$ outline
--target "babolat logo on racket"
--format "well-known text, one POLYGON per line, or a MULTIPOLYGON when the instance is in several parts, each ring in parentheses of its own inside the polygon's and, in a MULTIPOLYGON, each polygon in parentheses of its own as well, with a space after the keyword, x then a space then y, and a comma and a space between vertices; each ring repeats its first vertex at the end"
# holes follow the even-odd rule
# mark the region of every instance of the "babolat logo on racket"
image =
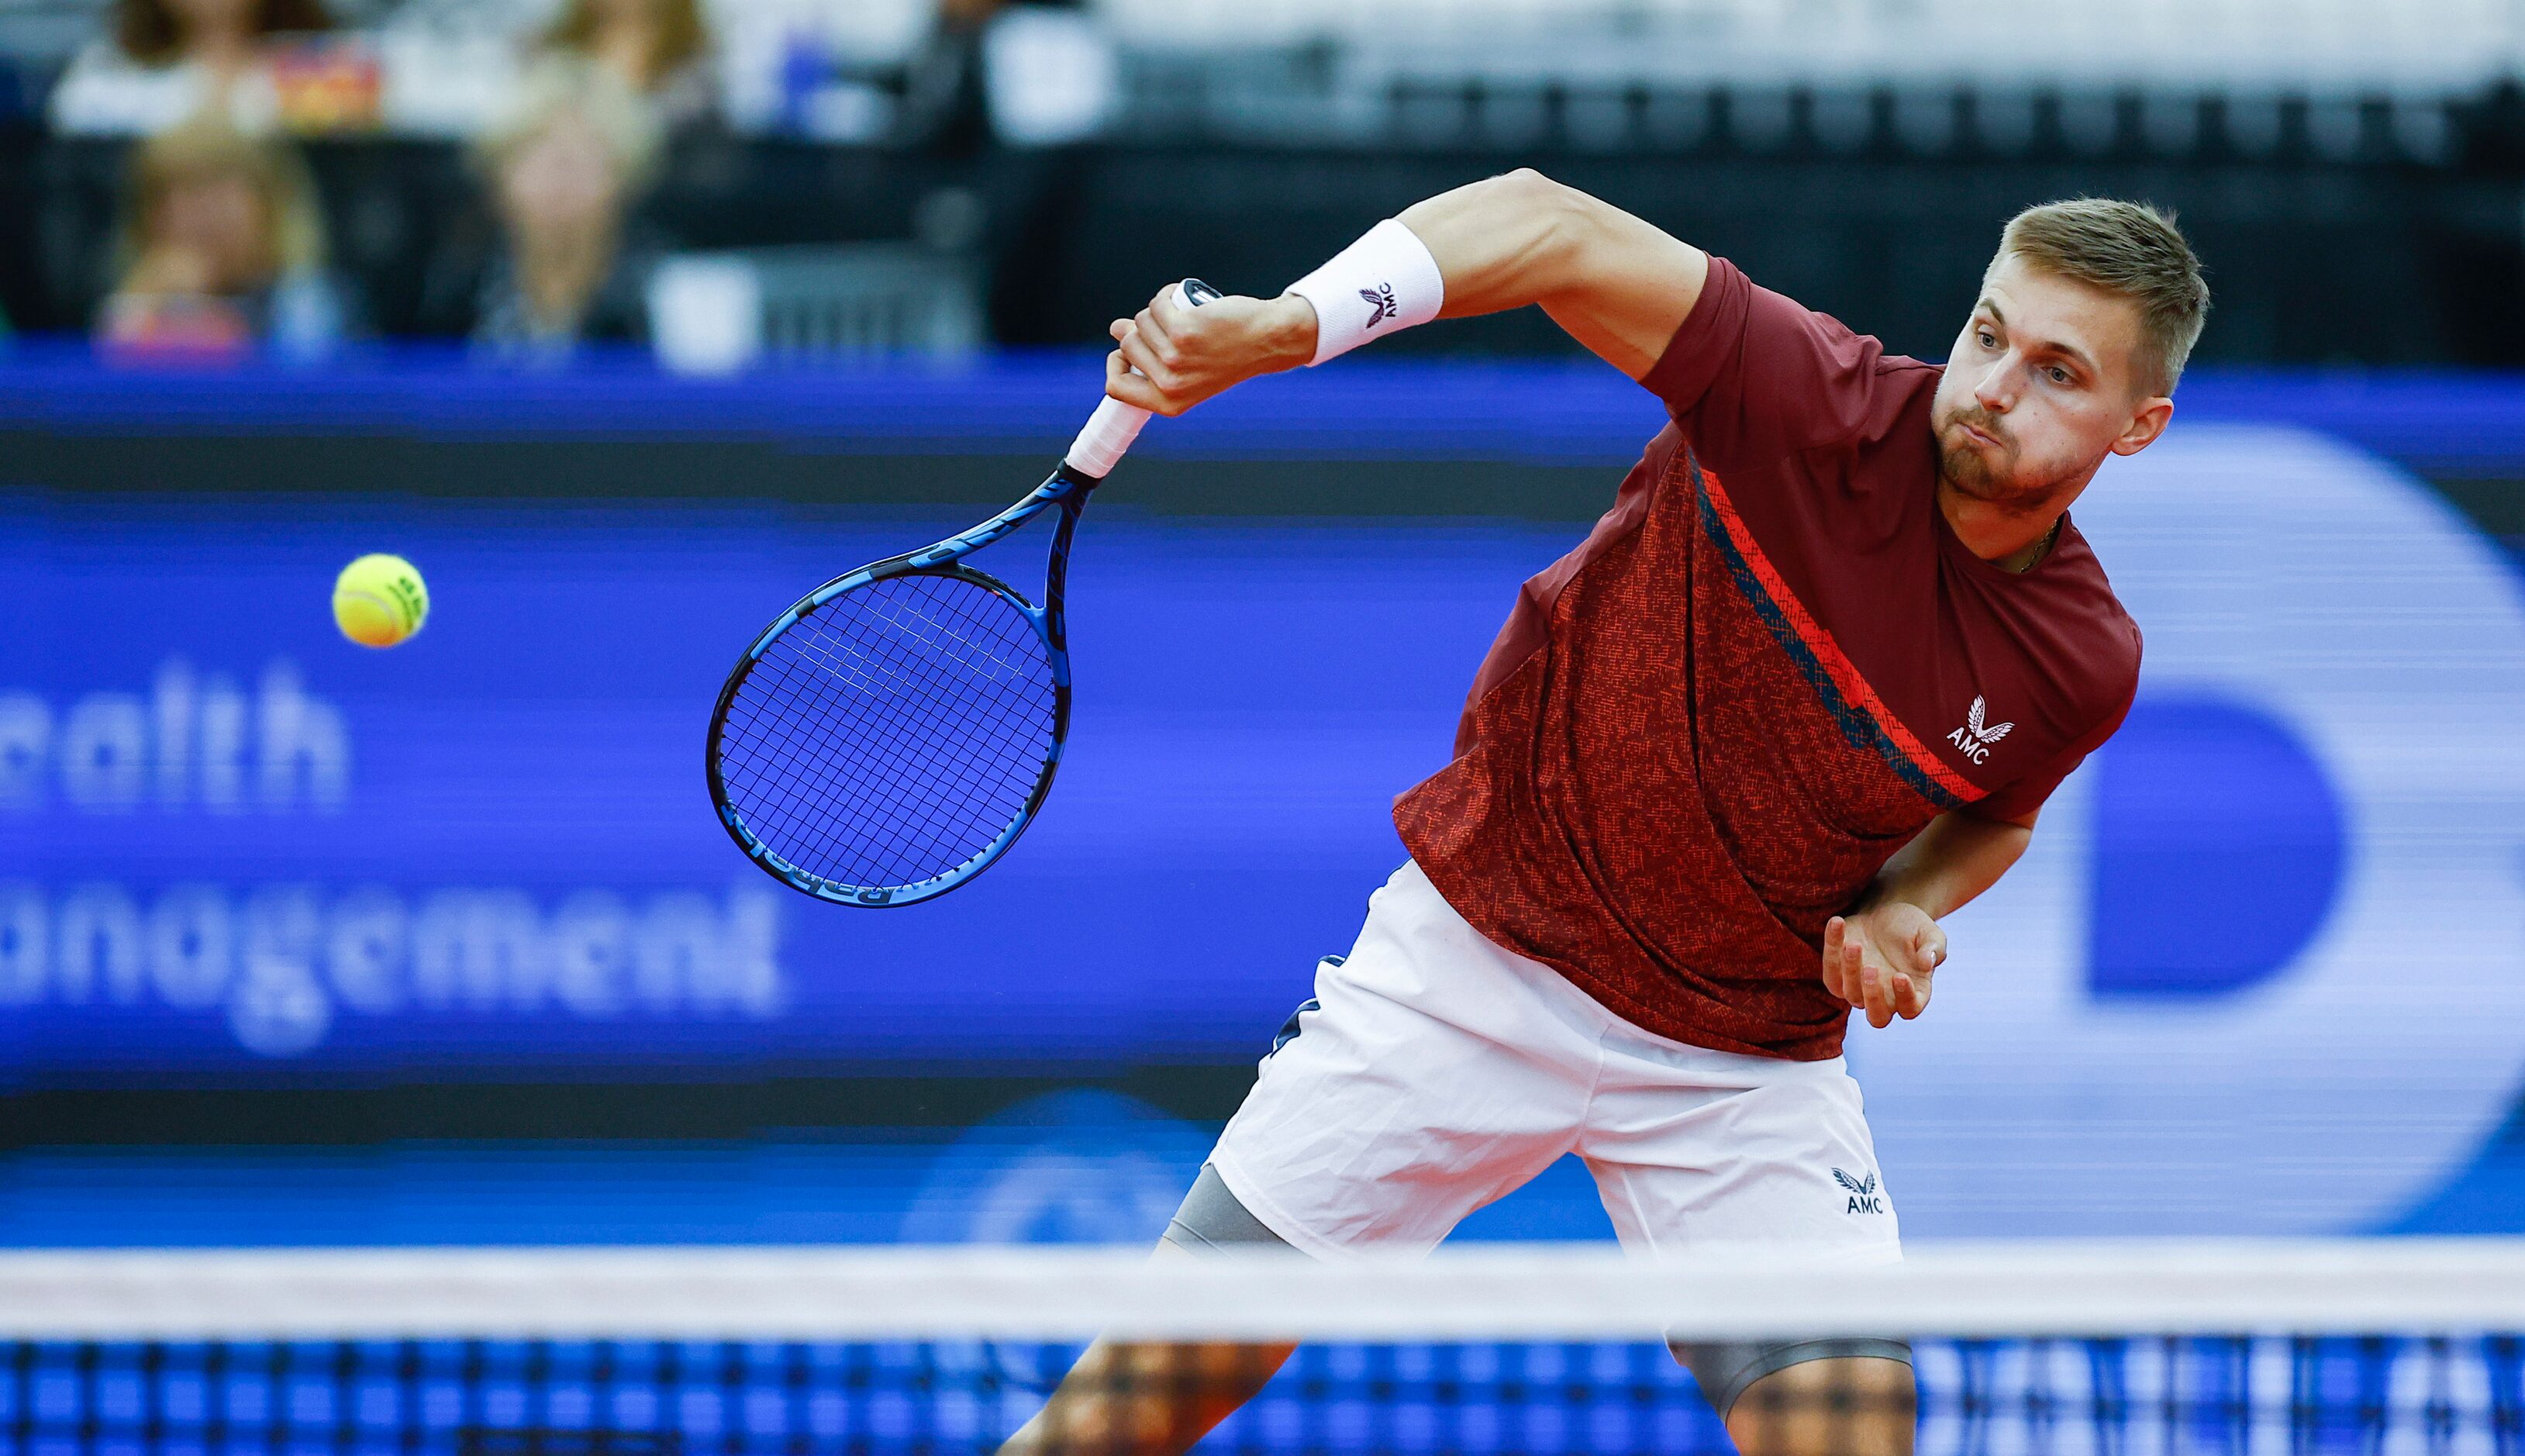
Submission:
POLYGON ((1387 320, 1397 317, 1399 309, 1393 286, 1388 282, 1375 289, 1359 289, 1359 295, 1373 306, 1371 316, 1363 326, 1371 329, 1387 320))
POLYGON ((1881 1214, 1886 1212, 1883 1197, 1878 1193, 1878 1178, 1872 1171, 1862 1179, 1857 1179, 1836 1167, 1830 1170, 1835 1180, 1848 1191, 1849 1196, 1845 1212, 1851 1214, 1864 1213, 1881 1214))

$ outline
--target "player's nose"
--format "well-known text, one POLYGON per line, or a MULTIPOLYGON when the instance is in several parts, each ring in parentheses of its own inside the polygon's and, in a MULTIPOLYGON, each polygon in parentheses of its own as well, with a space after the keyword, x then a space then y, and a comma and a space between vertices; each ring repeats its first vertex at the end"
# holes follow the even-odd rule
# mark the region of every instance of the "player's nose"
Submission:
POLYGON ((1977 403, 1993 414, 2004 414, 2011 407, 2017 395, 2018 373, 2010 364, 2005 363, 1985 373, 1975 385, 1974 396, 1977 403))

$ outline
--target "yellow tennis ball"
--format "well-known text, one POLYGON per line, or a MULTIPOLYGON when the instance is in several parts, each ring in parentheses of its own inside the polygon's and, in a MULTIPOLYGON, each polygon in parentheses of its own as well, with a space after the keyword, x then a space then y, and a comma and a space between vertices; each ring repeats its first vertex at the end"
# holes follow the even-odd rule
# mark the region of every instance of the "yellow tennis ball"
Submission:
POLYGON ((392 554, 372 553, 354 560, 338 575, 332 600, 334 617, 343 634, 355 643, 373 648, 393 647, 419 631, 426 619, 429 604, 426 586, 417 569, 405 559, 392 554))

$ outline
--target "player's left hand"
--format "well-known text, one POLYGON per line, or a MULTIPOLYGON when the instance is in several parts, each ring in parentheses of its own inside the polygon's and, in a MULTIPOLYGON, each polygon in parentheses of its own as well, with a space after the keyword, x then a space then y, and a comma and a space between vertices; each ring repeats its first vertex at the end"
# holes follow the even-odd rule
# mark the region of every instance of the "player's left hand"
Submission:
POLYGON ((1829 992, 1864 1014, 1872 1028, 1885 1029, 1897 1015, 1906 1020, 1918 1017, 1930 1001, 1932 977, 1947 955, 1947 936, 1937 923, 1919 907, 1902 901, 1888 900, 1826 922, 1822 958, 1822 979, 1829 992))

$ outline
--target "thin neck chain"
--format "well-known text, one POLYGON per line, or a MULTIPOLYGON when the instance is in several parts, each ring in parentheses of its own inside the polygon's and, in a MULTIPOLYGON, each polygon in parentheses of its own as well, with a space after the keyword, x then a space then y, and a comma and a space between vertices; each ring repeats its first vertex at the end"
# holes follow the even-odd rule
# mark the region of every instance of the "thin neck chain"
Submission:
POLYGON ((2057 539, 2065 514, 2055 517, 2051 527, 2038 544, 2034 553, 2023 566, 2015 569, 2014 574, 2022 575, 2030 571, 2050 554, 2057 539))

